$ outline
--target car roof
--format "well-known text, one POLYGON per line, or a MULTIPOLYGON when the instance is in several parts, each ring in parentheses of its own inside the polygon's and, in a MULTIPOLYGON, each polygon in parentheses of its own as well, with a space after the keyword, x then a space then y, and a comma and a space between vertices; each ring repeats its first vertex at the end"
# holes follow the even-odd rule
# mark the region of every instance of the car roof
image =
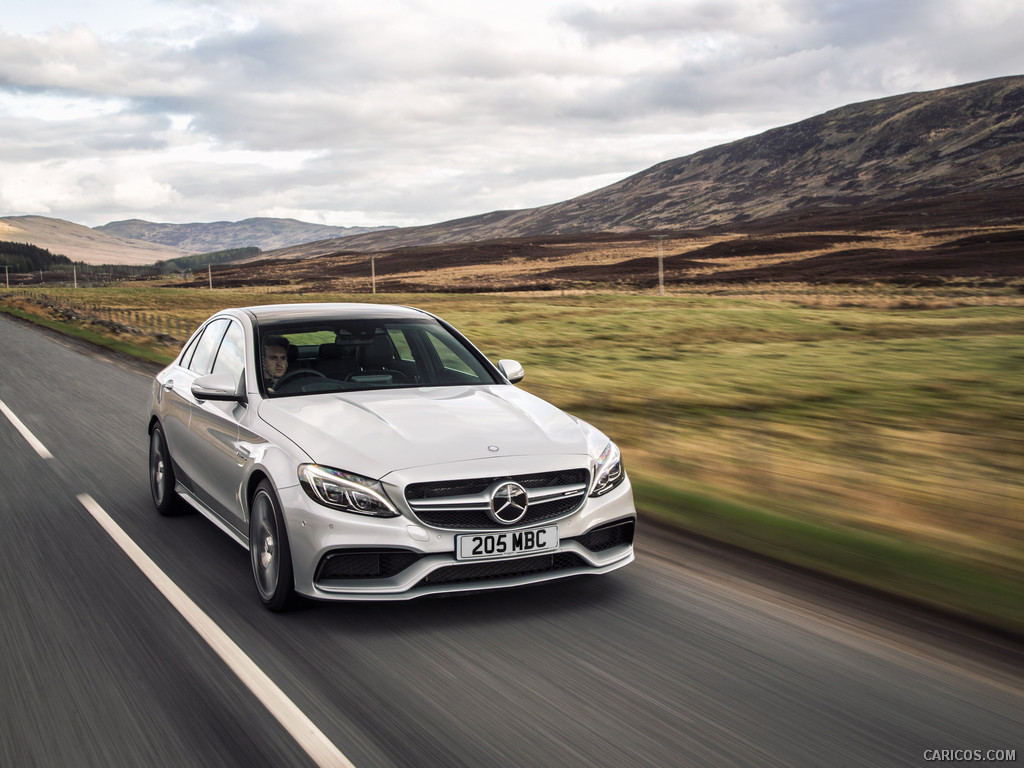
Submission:
POLYGON ((276 321, 284 322, 321 319, 340 320, 348 319, 423 318, 434 316, 421 310, 407 306, 355 303, 302 303, 252 306, 241 309, 255 318, 258 323, 276 321))

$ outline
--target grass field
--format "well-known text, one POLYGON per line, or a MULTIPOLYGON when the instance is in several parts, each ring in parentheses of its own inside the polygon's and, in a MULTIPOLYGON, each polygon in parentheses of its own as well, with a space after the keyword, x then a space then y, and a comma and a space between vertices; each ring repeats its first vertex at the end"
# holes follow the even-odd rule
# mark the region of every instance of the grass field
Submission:
MULTIPOLYGON (((649 294, 533 295, 308 295, 306 300, 408 303, 439 314, 465 332, 491 359, 514 358, 525 364, 527 375, 521 386, 596 424, 621 444, 640 508, 712 537, 939 606, 1024 633, 1024 344, 1024 295, 1012 288, 985 290, 952 284, 941 290, 876 287, 732 287, 658 297, 649 294)), ((143 286, 77 290, 76 301, 183 319, 193 326, 220 307, 296 300, 295 295, 143 286)), ((143 341, 150 357, 169 360, 175 349, 143 341)), ((6 304, 39 314, 40 309, 8 297, 6 304)))

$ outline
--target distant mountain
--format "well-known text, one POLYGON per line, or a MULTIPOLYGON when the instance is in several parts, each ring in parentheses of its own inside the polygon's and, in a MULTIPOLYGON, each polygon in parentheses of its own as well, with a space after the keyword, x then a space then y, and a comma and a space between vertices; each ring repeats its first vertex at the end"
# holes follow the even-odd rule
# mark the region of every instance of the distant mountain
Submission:
POLYGON ((288 218, 251 218, 237 222, 221 221, 209 223, 191 223, 181 224, 155 223, 136 219, 113 222, 94 228, 98 231, 126 239, 139 240, 173 247, 185 253, 198 254, 253 246, 265 250, 278 249, 293 245, 331 238, 338 238, 390 229, 392 227, 349 227, 312 224, 288 218))
POLYGON ((365 252, 443 243, 476 242, 506 238, 608 232, 630 233, 710 227, 749 228, 754 222, 795 221, 809 216, 837 227, 855 226, 862 215, 883 226, 923 226, 936 215, 984 219, 984 223, 1019 222, 1024 216, 1024 77, 1014 76, 928 92, 907 94, 846 106, 800 122, 663 163, 604 188, 561 203, 525 210, 496 212, 432 225, 335 239, 282 250, 265 256, 299 258, 345 250, 365 252))
POLYGON ((121 238, 64 220, 39 216, 0 217, 0 240, 21 243, 28 243, 76 261, 92 264, 142 265, 186 255, 182 250, 168 246, 121 238))
POLYGON ((76 261, 92 264, 144 265, 191 255, 251 247, 267 250, 326 238, 339 238, 345 235, 372 232, 389 228, 336 227, 306 223, 291 219, 253 218, 238 222, 217 222, 206 224, 160 224, 137 220, 114 222, 93 229, 61 219, 38 216, 0 217, 0 241, 31 244, 76 261))

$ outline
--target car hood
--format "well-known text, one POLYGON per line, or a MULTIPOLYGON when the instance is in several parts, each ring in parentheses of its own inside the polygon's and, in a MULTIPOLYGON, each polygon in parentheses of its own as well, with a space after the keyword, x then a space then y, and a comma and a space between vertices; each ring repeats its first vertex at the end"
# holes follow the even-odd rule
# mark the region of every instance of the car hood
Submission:
POLYGON ((509 385, 379 390, 280 398, 262 401, 258 416, 301 448, 314 462, 379 479, 391 471, 492 457, 532 455, 587 454, 588 444, 582 423, 537 397, 509 385))

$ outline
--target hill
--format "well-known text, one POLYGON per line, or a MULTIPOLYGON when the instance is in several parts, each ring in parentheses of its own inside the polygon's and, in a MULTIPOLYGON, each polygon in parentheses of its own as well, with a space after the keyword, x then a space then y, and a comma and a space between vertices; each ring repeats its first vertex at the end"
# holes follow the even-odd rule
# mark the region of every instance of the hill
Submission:
MULTIPOLYGON (((291 260, 326 255, 406 252, 402 256, 442 266, 444 257, 486 261, 506 252, 520 252, 530 239, 571 238, 586 244, 611 233, 623 240, 645 240, 652 233, 701 232, 703 236, 760 237, 805 232, 845 232, 885 239, 885 232, 943 229, 951 242, 980 229, 1003 237, 1006 231, 1019 232, 1024 218, 1024 79, 1018 76, 852 104, 787 126, 662 163, 609 186, 564 202, 520 211, 499 211, 426 226, 371 231, 262 218, 204 224, 158 224, 137 220, 110 223, 94 230, 42 216, 0 218, 0 240, 27 242, 87 263, 145 264, 193 253, 256 245, 265 251, 260 260, 291 260), (499 243, 493 249, 472 249, 480 243, 499 243)), ((993 268, 1000 275, 1016 274, 1012 247, 993 268)), ((930 264, 950 263, 947 252, 930 264)), ((628 258, 622 248, 612 261, 628 258)))
POLYGON ((0 217, 0 240, 31 244, 75 261, 93 264, 143 265, 186 255, 182 250, 168 246, 126 239, 63 220, 39 216, 0 217))
POLYGON ((405 247, 514 238, 606 232, 630 233, 715 227, 728 231, 740 226, 789 227, 802 220, 809 229, 828 221, 833 228, 859 228, 863 217, 870 216, 873 227, 927 227, 942 210, 944 223, 996 225, 1021 221, 1024 178, 1024 77, 1016 76, 849 105, 800 122, 660 164, 607 187, 561 203, 527 210, 495 212, 428 226, 398 229, 303 245, 267 254, 266 258, 300 258, 340 251, 372 252, 405 247))
MULTIPOLYGON (((666 232, 662 241, 643 234, 570 235, 407 247, 375 252, 372 280, 370 259, 366 253, 346 252, 301 259, 275 259, 213 266, 212 281, 219 287, 271 286, 298 293, 494 292, 552 290, 656 290, 659 282, 659 250, 662 254, 665 286, 713 291, 732 286, 766 284, 860 284, 874 289, 881 284, 919 286, 951 286, 954 291, 980 287, 1024 295, 1024 226, 950 226, 914 231, 890 229, 763 231, 741 226, 729 234, 710 230, 666 232)), ((205 272, 177 285, 202 286, 208 278, 205 272)))
POLYGON ((348 227, 313 224, 289 218, 274 218, 256 217, 237 222, 222 221, 207 223, 187 223, 183 224, 155 223, 137 219, 113 222, 94 228, 98 231, 121 238, 148 242, 172 247, 189 254, 201 254, 246 247, 257 247, 265 251, 305 243, 391 229, 390 227, 348 227))
POLYGON ((93 228, 60 219, 38 216, 0 217, 0 241, 30 244, 87 264, 145 265, 186 256, 253 247, 265 250, 318 240, 381 230, 386 228, 339 227, 311 224, 291 219, 253 218, 238 222, 224 222, 181 224, 161 224, 137 220, 116 222, 93 228))

